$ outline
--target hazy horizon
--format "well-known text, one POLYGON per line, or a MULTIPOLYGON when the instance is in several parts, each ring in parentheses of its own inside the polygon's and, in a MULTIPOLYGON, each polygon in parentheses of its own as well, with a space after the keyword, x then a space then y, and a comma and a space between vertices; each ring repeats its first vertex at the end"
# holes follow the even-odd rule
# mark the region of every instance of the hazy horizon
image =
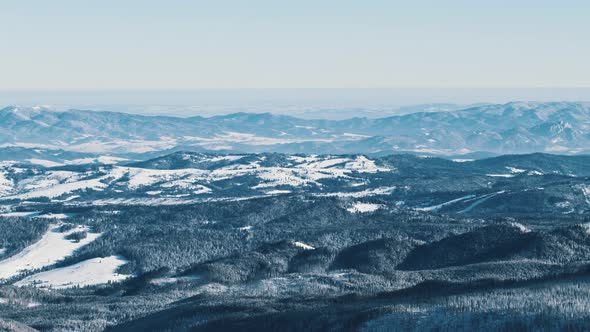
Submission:
POLYGON ((123 112, 152 115, 192 116, 197 115, 205 116, 238 112, 268 112, 282 114, 309 114, 315 111, 350 111, 353 115, 355 110, 373 112, 378 117, 380 112, 385 116, 393 114, 402 114, 412 111, 412 106, 432 104, 451 104, 461 106, 485 103, 504 103, 516 101, 543 102, 557 101, 584 102, 590 101, 590 88, 544 88, 408 88, 386 89, 206 89, 146 89, 47 91, 12 91, 0 90, 0 107, 11 105, 25 107, 47 105, 60 110, 74 108, 123 112))

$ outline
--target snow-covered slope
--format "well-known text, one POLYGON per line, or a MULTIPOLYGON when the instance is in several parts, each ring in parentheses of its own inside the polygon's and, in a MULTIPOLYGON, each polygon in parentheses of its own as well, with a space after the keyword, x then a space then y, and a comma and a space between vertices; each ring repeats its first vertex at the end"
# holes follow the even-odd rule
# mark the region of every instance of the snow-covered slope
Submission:
POLYGON ((87 237, 77 242, 65 238, 74 232, 89 231, 86 227, 80 226, 61 233, 59 225, 51 225, 48 230, 39 241, 27 247, 17 254, 6 259, 0 261, 0 280, 5 279, 9 279, 27 271, 31 271, 52 265, 69 256, 76 250, 90 243, 98 238, 102 234, 94 233, 87 233, 87 237))
POLYGON ((366 213, 373 212, 383 207, 382 205, 378 204, 356 202, 350 207, 346 210, 352 213, 366 213))
MULTIPOLYGON (((590 156, 564 156, 543 154, 509 155, 460 163, 440 158, 405 155, 394 155, 381 157, 358 155, 210 154, 191 152, 177 152, 142 161, 120 165, 87 164, 62 166, 51 168, 15 162, 2 162, 0 169, 10 189, 0 194, 1 216, 34 216, 32 212, 21 213, 13 206, 50 203, 69 205, 89 204, 98 205, 122 204, 127 205, 169 205, 222 200, 240 200, 271 196, 305 194, 318 197, 364 198, 391 199, 409 204, 403 205, 427 212, 439 212, 455 210, 470 213, 526 190, 529 196, 540 192, 535 188, 560 187, 546 190, 547 199, 556 203, 568 201, 568 211, 582 212, 588 209, 585 177, 590 176, 590 156)), ((53 217, 39 207, 29 208, 24 211, 39 211, 40 217, 53 217)), ((368 209, 360 204, 358 208, 347 206, 356 213, 364 212, 368 209)))
POLYGON ((29 276, 15 283, 16 286, 33 286, 41 288, 48 288, 59 289, 75 287, 81 287, 108 283, 109 282, 115 282, 124 280, 130 276, 121 274, 115 272, 128 261, 118 256, 110 256, 102 258, 92 258, 70 266, 54 269, 29 276))
MULTIPOLYGON (((273 195, 300 190, 317 190, 330 189, 334 182, 342 182, 341 187, 350 182, 361 185, 368 183, 367 178, 382 173, 395 173, 395 168, 381 163, 363 156, 298 156, 276 155, 209 155, 181 152, 160 158, 127 166, 109 165, 95 167, 90 165, 53 169, 32 169, 27 176, 15 177, 10 183, 10 190, 0 194, 0 199, 11 200, 33 200, 41 198, 64 202, 83 198, 83 196, 100 194, 109 200, 134 197, 153 198, 212 197, 251 194, 273 195), (331 185, 325 186, 328 181, 331 185)), ((7 164, 6 171, 11 168, 7 164)))

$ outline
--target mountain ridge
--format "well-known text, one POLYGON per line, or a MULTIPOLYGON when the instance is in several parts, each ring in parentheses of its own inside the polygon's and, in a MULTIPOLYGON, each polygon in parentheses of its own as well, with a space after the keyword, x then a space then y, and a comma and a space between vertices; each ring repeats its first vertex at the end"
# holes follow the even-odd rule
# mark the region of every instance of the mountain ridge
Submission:
POLYGON ((196 116, 187 118, 143 115, 116 112, 80 110, 57 111, 42 107, 24 109, 12 106, 0 109, 0 146, 32 146, 83 152, 135 153, 170 149, 197 148, 212 152, 218 151, 251 153, 264 152, 295 153, 387 153, 410 152, 432 155, 456 155, 480 151, 499 154, 544 152, 568 154, 587 153, 590 149, 590 103, 560 102, 541 103, 525 102, 512 102, 504 104, 490 104, 459 110, 436 112, 422 112, 378 118, 357 117, 344 120, 309 120, 281 114, 240 112, 209 117, 196 116))

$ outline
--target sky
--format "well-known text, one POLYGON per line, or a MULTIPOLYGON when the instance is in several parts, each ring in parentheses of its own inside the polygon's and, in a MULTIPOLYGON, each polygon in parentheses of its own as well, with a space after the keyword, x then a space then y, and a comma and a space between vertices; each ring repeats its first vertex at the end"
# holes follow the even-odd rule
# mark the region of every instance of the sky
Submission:
POLYGON ((590 19, 590 0, 499 0, 489 1, 445 0, 384 1, 374 0, 300 0, 296 1, 264 0, 165 0, 90 0, 86 1, 54 0, 0 0, 0 105, 27 105, 48 104, 53 106, 143 111, 149 106, 155 112, 193 113, 207 109, 233 109, 264 110, 300 108, 338 108, 342 107, 393 108, 405 105, 442 102, 466 104, 481 102, 505 102, 513 100, 590 100, 590 19))
MULTIPOLYGON (((437 92, 438 100, 425 92, 424 102, 441 101, 448 91, 449 102, 473 102, 470 98, 459 98, 466 89, 537 91, 530 94, 511 94, 525 99, 554 98, 570 99, 573 88, 590 88, 590 19, 590 0, 499 0, 489 1, 445 0, 386 1, 370 0, 303 0, 295 1, 263 0, 167 1, 133 0, 72 1, 64 0, 0 0, 0 91, 9 96, 18 96, 11 92, 227 89, 312 89, 316 88, 345 89, 410 89, 437 92), (557 86, 561 93, 546 93, 557 86)), ((590 99, 589 89, 573 93, 575 98, 590 99)), ((2 104, 21 100, 16 97, 0 99, 2 104)), ((492 95, 489 99, 502 99, 497 95, 492 95)), ((412 103, 421 102, 419 95, 412 103)))

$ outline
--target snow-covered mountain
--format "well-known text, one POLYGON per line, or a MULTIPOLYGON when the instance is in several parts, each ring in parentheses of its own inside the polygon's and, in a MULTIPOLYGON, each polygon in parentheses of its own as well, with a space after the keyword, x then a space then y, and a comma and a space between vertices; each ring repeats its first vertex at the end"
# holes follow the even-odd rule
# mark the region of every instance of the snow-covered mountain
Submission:
POLYGON ((504 156, 473 161, 426 158, 409 155, 394 155, 382 157, 368 157, 364 155, 289 155, 277 153, 225 155, 190 152, 177 152, 163 156, 138 162, 115 160, 105 157, 68 160, 56 166, 43 164, 37 160, 0 162, 0 206, 27 205, 42 203, 74 205, 103 205, 107 204, 148 205, 186 204, 198 202, 226 200, 240 200, 281 195, 309 195, 317 197, 375 198, 424 211, 440 211, 470 212, 475 208, 506 209, 510 210, 526 208, 567 212, 579 212, 590 211, 589 190, 590 156, 563 156, 540 154, 504 156))
POLYGON ((156 151, 190 150, 205 152, 217 151, 238 153, 261 152, 306 153, 365 153, 388 154, 394 152, 413 152, 423 154, 451 155, 480 151, 507 153, 552 152, 568 154, 585 153, 590 149, 590 104, 565 102, 539 103, 514 102, 500 105, 486 105, 445 112, 422 112, 382 118, 355 118, 344 120, 307 120, 283 115, 238 113, 223 116, 182 118, 159 116, 145 116, 122 113, 74 110, 54 111, 45 107, 26 108, 8 107, 0 110, 0 145, 5 146, 19 146, 58 149, 80 152, 132 154, 156 151))

